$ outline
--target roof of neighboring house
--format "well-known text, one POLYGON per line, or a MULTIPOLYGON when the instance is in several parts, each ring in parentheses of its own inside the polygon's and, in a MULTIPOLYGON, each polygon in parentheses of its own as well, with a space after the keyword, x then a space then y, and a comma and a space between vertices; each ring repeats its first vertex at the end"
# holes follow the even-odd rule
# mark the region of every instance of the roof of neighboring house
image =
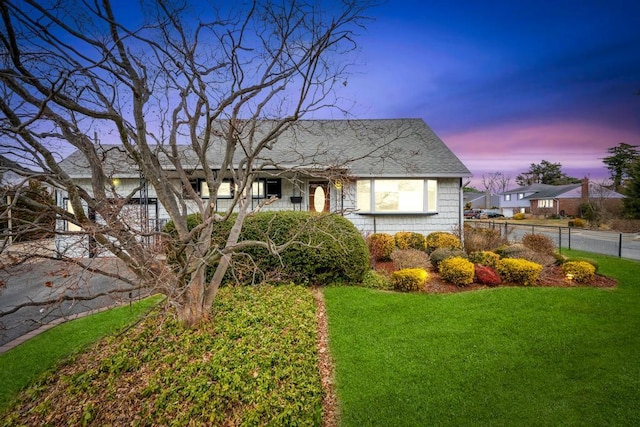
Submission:
POLYGON ((531 184, 531 185, 519 187, 517 188, 499 193, 501 195, 512 194, 529 193, 533 193, 537 192, 542 191, 555 186, 546 184, 531 184))
MULTIPOLYGON (((532 200, 562 198, 580 198, 582 194, 582 183, 559 185, 535 184, 521 187, 501 193, 501 195, 508 194, 528 194, 521 200, 532 200)), ((593 182, 589 182, 589 193, 593 196, 605 198, 624 198, 623 195, 593 182)))
POLYGON ((466 203, 472 202, 479 199, 483 199, 486 197, 486 193, 482 193, 473 191, 468 191, 463 193, 463 202, 466 203))
POLYGON ((542 199, 552 199, 575 189, 580 188, 582 184, 578 183, 579 184, 557 185, 547 185, 534 193, 524 197, 523 199, 527 200, 542 199))
MULTIPOLYGON (((379 120, 300 120, 278 136, 274 144, 262 151, 255 166, 276 169, 303 168, 314 169, 339 168, 346 170, 349 175, 360 177, 467 177, 472 175, 467 168, 422 119, 383 119, 379 120)), ((120 176, 138 176, 137 168, 122 147, 114 145, 105 146, 100 151, 108 174, 120 176)), ((76 151, 62 161, 61 165, 72 178, 90 177, 87 162, 82 153, 76 151)), ((208 151, 209 166, 215 169, 220 167, 226 141, 221 137, 212 139, 208 151)), ((200 163, 189 146, 184 145, 178 154, 185 168, 200 169, 200 163)), ((261 121, 254 136, 259 137, 270 131, 270 124, 276 122, 261 121)), ((174 168, 168 156, 162 152, 159 156, 161 164, 169 170, 174 168)), ((243 145, 253 143, 248 128, 240 134, 243 145)), ((235 166, 245 157, 242 147, 237 147, 234 159, 235 166)), ((161 151, 162 146, 153 146, 153 150, 161 151)), ((224 126, 225 122, 219 122, 219 126, 224 126)))

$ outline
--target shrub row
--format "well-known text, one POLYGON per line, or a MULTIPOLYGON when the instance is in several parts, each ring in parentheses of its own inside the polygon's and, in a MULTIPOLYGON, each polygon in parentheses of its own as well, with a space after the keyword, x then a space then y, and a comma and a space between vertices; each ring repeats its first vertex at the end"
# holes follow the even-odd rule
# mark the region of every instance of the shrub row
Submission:
POLYGON ((366 240, 372 258, 377 261, 389 261, 395 249, 406 250, 415 250, 425 252, 430 255, 434 250, 439 248, 462 249, 462 245, 460 239, 454 234, 447 232, 434 232, 425 236, 419 233, 411 232, 399 232, 394 235, 383 233, 375 233, 368 236, 366 240))

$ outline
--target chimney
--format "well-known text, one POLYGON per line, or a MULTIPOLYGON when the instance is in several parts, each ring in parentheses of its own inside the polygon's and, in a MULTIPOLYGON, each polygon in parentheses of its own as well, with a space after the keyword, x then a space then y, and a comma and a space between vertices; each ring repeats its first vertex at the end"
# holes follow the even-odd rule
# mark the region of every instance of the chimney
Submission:
POLYGON ((586 177, 582 179, 581 184, 581 200, 586 201, 588 201, 589 197, 589 179, 586 177))

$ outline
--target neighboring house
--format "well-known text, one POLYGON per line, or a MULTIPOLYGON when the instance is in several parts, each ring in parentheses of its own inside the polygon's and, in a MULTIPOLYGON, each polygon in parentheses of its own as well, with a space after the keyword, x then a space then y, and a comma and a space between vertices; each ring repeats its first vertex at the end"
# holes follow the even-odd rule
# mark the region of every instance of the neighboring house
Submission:
POLYGON ((507 217, 511 217, 517 213, 530 213, 531 209, 530 208, 531 204, 529 199, 527 197, 549 186, 542 184, 532 184, 532 185, 521 187, 503 192, 499 194, 499 204, 500 212, 507 217))
POLYGON ((464 193, 464 205, 465 207, 469 206, 469 209, 491 209, 495 208, 499 206, 500 196, 493 194, 487 195, 487 193, 471 191, 464 193))
MULTIPOLYGON (((279 136, 272 148, 264 151, 257 165, 261 170, 248 196, 254 205, 274 196, 278 199, 263 208, 270 210, 302 210, 339 213, 350 219, 362 233, 412 231, 427 234, 434 231, 449 231, 462 225, 463 196, 462 180, 472 174, 422 119, 399 119, 395 120, 302 120, 279 136), (335 179, 336 168, 342 178, 335 179)), ((157 231, 170 218, 157 199, 152 186, 147 185, 124 151, 116 146, 104 146, 103 150, 104 164, 119 195, 127 194, 137 187, 141 188, 125 209, 139 219, 140 227, 157 231)), ((91 177, 86 162, 79 153, 75 151, 60 164, 80 186, 90 190, 91 177)), ((203 170, 186 145, 181 155, 186 168, 193 169, 191 184, 203 200, 209 198, 208 189, 198 170, 203 170)), ((227 207, 236 188, 230 179, 221 188, 215 204, 222 211, 227 207)), ((221 159, 223 141, 212 141, 209 159, 221 159)), ((75 243, 69 235, 57 241, 59 251, 65 250, 75 243)), ((60 192, 56 195, 59 206, 68 208, 65 194, 60 192)), ((58 229, 73 231, 74 225, 58 220, 58 229)), ((172 167, 169 161, 160 160, 169 171, 172 167)), ((219 169, 220 164, 208 164, 213 170, 219 169)))
POLYGON ((510 216, 514 213, 521 212, 539 216, 553 215, 581 217, 580 204, 588 202, 594 203, 610 211, 615 211, 621 208, 624 196, 599 184, 591 182, 585 177, 580 184, 557 185, 535 184, 501 193, 501 211, 506 216, 510 216))

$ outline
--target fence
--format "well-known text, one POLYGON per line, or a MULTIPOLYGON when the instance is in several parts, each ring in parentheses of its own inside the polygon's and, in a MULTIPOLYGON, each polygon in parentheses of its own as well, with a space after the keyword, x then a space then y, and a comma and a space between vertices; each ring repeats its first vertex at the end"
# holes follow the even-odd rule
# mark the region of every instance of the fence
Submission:
POLYGON ((574 249, 631 259, 640 260, 640 234, 593 230, 571 227, 521 224, 501 221, 475 221, 466 223, 474 227, 490 228, 500 231, 501 235, 511 241, 519 241, 526 233, 545 234, 553 240, 561 253, 563 248, 574 249))

